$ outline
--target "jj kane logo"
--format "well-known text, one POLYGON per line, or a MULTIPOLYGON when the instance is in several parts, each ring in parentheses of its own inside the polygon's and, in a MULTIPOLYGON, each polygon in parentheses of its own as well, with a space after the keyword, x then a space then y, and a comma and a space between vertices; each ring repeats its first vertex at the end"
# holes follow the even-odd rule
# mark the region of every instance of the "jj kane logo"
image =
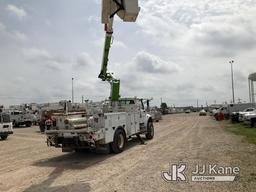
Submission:
MULTIPOLYGON (((233 181, 238 180, 239 176, 239 171, 240 171, 239 167, 223 166, 218 166, 217 164, 201 165, 197 164, 196 166, 192 168, 191 177, 191 181, 196 182, 203 182, 224 181, 229 182, 233 181)), ((176 164, 170 164, 170 169, 167 171, 162 171, 162 177, 165 181, 169 182, 173 181, 180 182, 188 181, 188 178, 186 174, 187 170, 187 164, 185 163, 180 163, 176 164)))
POLYGON ((168 171, 163 171, 162 173, 162 177, 165 181, 169 182, 170 181, 186 181, 187 179, 187 178, 185 174, 185 170, 186 172, 187 165, 183 163, 179 163, 181 164, 174 164, 170 165, 170 170, 168 171))

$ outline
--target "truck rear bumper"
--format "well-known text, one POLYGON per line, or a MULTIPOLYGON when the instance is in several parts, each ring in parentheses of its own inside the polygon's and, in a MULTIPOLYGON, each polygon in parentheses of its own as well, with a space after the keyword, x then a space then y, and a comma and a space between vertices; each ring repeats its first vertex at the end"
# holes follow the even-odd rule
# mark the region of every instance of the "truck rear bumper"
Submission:
POLYGON ((65 149, 66 152, 69 152, 73 150, 73 149, 84 148, 95 148, 96 146, 95 140, 91 139, 93 138, 89 139, 89 138, 85 140, 85 139, 81 141, 79 137, 80 136, 75 136, 71 138, 72 137, 64 137, 56 135, 52 135, 47 137, 47 145, 50 146, 55 146, 53 147, 65 149))
POLYGON ((96 142, 102 139, 103 137, 103 135, 98 133, 99 132, 89 132, 87 128, 86 129, 72 130, 46 130, 45 132, 47 136, 47 142, 48 146, 52 146, 66 148, 88 148, 86 147, 94 148, 96 144, 96 142))

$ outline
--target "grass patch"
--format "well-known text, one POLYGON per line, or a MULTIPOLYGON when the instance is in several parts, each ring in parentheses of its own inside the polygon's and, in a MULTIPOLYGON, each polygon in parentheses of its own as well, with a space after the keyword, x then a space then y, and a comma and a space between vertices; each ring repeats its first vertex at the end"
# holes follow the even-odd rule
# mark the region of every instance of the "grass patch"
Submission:
POLYGON ((222 123, 223 125, 227 130, 232 132, 236 134, 236 135, 240 135, 245 136, 245 140, 250 143, 256 144, 256 128, 252 128, 248 126, 241 123, 234 123, 234 124, 229 121, 223 121, 222 123))

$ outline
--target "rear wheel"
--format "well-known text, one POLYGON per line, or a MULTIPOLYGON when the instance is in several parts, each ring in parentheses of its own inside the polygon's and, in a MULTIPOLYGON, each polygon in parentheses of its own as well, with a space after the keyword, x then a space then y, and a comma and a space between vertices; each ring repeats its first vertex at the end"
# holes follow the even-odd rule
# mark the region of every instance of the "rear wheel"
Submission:
POLYGON ((45 132, 45 124, 42 122, 39 123, 40 132, 43 133, 45 132))
POLYGON ((117 154, 117 153, 121 153, 124 149, 126 141, 125 134, 123 130, 119 129, 117 129, 115 133, 113 142, 111 144, 111 148, 113 152, 117 154))
POLYGON ((148 123, 147 129, 147 133, 145 135, 147 140, 148 139, 150 139, 148 140, 153 139, 154 135, 154 128, 153 123, 154 122, 150 121, 148 123))
POLYGON ((251 121, 251 127, 253 128, 255 126, 256 118, 252 118, 251 121))
POLYGON ((8 136, 9 135, 5 135, 1 136, 2 141, 3 140, 6 140, 8 136))
POLYGON ((26 127, 31 127, 32 126, 32 122, 26 122, 26 127))
POLYGON ((15 127, 19 127, 15 120, 13 122, 13 126, 15 127))

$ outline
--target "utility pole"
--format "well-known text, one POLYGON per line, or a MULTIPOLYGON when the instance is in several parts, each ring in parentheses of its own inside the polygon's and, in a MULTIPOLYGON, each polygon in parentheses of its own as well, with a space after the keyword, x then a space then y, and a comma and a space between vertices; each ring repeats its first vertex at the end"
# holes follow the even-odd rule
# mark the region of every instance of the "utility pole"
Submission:
POLYGON ((231 73, 232 87, 232 95, 233 105, 235 103, 235 99, 234 88, 234 79, 233 66, 234 60, 232 60, 228 62, 231 64, 231 73))
POLYGON ((250 78, 248 78, 249 90, 249 99, 250 103, 252 103, 252 99, 251 94, 252 96, 251 91, 251 83, 250 78))
POLYGON ((74 86, 73 81, 74 83, 74 78, 72 76, 72 103, 74 103, 74 86))
POLYGON ((84 103, 84 96, 82 94, 82 103, 84 103))

